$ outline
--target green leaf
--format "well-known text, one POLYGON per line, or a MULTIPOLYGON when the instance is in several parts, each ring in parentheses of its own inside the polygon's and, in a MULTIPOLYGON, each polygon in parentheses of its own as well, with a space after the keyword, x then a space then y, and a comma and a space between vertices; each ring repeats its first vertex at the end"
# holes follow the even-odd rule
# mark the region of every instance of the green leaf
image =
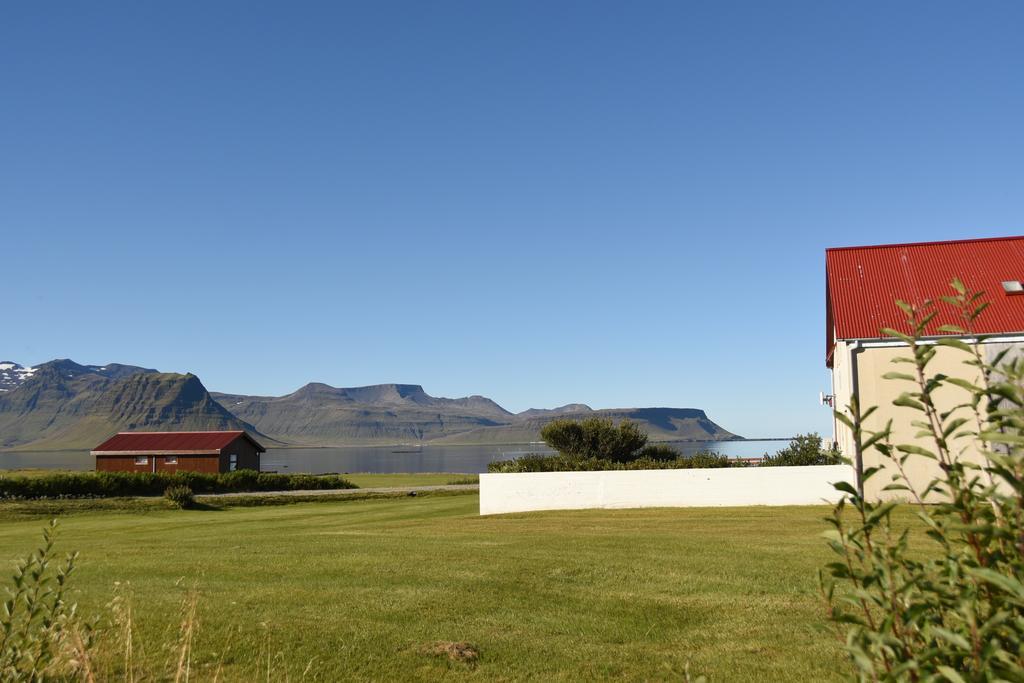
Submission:
POLYGON ((936 459, 936 455, 929 450, 914 444, 899 444, 895 447, 900 451, 904 453, 918 455, 932 459, 936 459))
POLYGON ((887 372, 882 375, 883 379, 892 380, 905 380, 915 382, 917 381, 915 377, 911 375, 905 373, 893 372, 887 372))
POLYGON ((821 537, 834 542, 838 543, 842 543, 842 537, 840 533, 835 529, 830 529, 821 533, 821 537))
POLYGON ((937 341, 937 345, 955 348, 969 353, 973 353, 971 346, 958 339, 945 338, 937 341))
POLYGON ((964 567, 965 573, 994 586, 1017 597, 1017 599, 1024 600, 1024 586, 1019 579, 998 572, 987 568, 964 567))
POLYGON ((866 518, 868 523, 874 522, 889 514, 889 513, 898 503, 895 501, 892 501, 881 504, 870 513, 866 518))
POLYGON ((960 635, 942 627, 934 626, 931 630, 940 638, 965 651, 971 651, 971 647, 967 639, 960 635))
POLYGON ((979 437, 984 440, 996 443, 1017 444, 1024 444, 1024 436, 994 431, 984 431, 979 434, 979 437))
POLYGON ((949 377, 945 380, 950 383, 974 393, 978 393, 982 391, 982 389, 976 385, 968 381, 961 378, 949 377))
POLYGON ((969 421, 965 418, 958 418, 951 421, 944 427, 943 432, 943 436, 947 438, 961 426, 969 421))
POLYGON ((836 490, 847 493, 853 496, 857 496, 858 494, 857 490, 849 482, 843 481, 839 481, 832 484, 836 490))
POLYGON ((903 333, 891 328, 882 328, 881 332, 883 336, 895 337, 904 341, 909 344, 911 344, 915 341, 913 337, 903 333))
POLYGON ((925 408, 923 404, 916 400, 908 393, 904 393, 892 401, 894 405, 898 406, 911 408, 925 413, 925 408))

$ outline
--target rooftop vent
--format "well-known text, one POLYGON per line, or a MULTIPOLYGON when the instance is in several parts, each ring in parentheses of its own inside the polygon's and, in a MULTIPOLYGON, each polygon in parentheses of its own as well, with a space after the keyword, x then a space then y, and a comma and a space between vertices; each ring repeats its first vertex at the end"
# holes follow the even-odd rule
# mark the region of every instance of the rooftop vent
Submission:
POLYGON ((1002 286, 1006 294, 1024 294, 1024 284, 1020 281, 1010 280, 1008 281, 1003 281, 1002 286))

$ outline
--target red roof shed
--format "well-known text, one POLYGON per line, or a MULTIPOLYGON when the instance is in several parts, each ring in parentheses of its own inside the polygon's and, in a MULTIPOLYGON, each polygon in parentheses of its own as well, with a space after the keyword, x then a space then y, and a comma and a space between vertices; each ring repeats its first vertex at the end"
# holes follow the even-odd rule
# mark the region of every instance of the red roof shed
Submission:
MULTIPOLYGON (((886 327, 908 332, 904 314, 895 303, 897 299, 918 305, 953 293, 949 282, 958 277, 969 290, 985 292, 989 307, 976 322, 975 332, 979 334, 1004 334, 1024 332, 1024 295, 1005 289, 1003 283, 1020 283, 1024 278, 1024 236, 1012 237, 838 248, 826 249, 826 364, 831 367, 835 340, 882 339, 881 329, 886 327)), ((938 328, 943 325, 963 325, 952 308, 940 304, 939 313, 929 326, 930 334, 939 335, 938 328)))
POLYGON ((226 472, 238 469, 259 469, 259 457, 266 449, 244 430, 228 431, 186 432, 124 432, 116 434, 91 451, 96 458, 96 470, 115 471, 177 471, 226 472))
POLYGON ((166 452, 206 454, 217 453, 231 444, 239 437, 244 437, 260 452, 265 452, 265 448, 243 430, 228 431, 180 432, 122 432, 113 436, 95 448, 92 452, 131 452, 166 452))

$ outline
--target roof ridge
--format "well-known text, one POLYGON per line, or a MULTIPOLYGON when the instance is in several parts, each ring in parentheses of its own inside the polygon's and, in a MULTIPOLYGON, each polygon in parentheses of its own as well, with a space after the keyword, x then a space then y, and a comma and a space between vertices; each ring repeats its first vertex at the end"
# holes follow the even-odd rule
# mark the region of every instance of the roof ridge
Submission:
POLYGON ((181 430, 179 431, 127 431, 117 432, 118 435, 123 434, 220 434, 243 433, 247 431, 243 430, 181 430))
POLYGON ((858 245, 838 247, 830 247, 826 248, 825 252, 872 249, 906 247, 946 245, 984 242, 1024 240, 1024 235, 1016 235, 1014 236, 988 237, 986 238, 973 238, 954 240, 939 240, 918 242, 894 243, 867 245, 858 245))

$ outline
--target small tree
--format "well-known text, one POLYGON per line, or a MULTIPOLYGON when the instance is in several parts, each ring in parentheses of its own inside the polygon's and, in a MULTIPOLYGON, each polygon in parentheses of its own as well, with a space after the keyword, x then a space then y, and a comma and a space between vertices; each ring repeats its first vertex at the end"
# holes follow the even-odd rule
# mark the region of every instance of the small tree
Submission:
POLYGON ((842 464, 844 460, 836 444, 834 444, 829 448, 823 448, 822 437, 816 433, 809 433, 795 436, 788 446, 776 452, 774 456, 766 455, 760 466, 797 466, 830 465, 842 464))
MULTIPOLYGON (((847 415, 837 411, 836 417, 851 429, 859 452, 872 448, 886 458, 895 472, 884 490, 916 502, 916 512, 932 545, 924 552, 911 550, 910 524, 893 515, 897 502, 867 500, 849 483, 835 485, 845 496, 834 508, 828 542, 838 557, 820 575, 829 613, 851 658, 856 679, 878 681, 1024 681, 1024 387, 1024 358, 1000 351, 989 361, 979 346, 950 337, 933 343, 922 340, 937 311, 930 301, 920 308, 900 302, 912 334, 886 330, 909 345, 910 356, 896 361, 908 364, 911 371, 887 373, 886 378, 907 383, 910 388, 893 403, 916 411, 918 434, 929 437, 930 445, 891 443, 891 423, 876 432, 865 429, 865 420, 875 409, 861 410, 854 396, 847 415), (940 345, 960 350, 972 380, 929 371, 940 345), (907 462, 918 457, 938 462, 940 475, 919 491, 905 474, 907 462), (947 411, 936 402, 936 391, 963 391, 963 401, 947 411), (980 463, 964 457, 967 447, 980 454, 980 463)), ((987 304, 958 281, 952 282, 956 294, 942 299, 958 311, 963 326, 944 326, 940 331, 977 339, 970 329, 987 304)), ((865 482, 885 471, 876 467, 863 471, 865 482)))
POLYGON ((579 421, 560 419, 549 423, 541 429, 541 438, 553 449, 564 455, 583 459, 594 458, 619 462, 630 462, 639 457, 639 453, 647 443, 648 436, 632 421, 624 420, 617 425, 610 419, 594 417, 579 421))

